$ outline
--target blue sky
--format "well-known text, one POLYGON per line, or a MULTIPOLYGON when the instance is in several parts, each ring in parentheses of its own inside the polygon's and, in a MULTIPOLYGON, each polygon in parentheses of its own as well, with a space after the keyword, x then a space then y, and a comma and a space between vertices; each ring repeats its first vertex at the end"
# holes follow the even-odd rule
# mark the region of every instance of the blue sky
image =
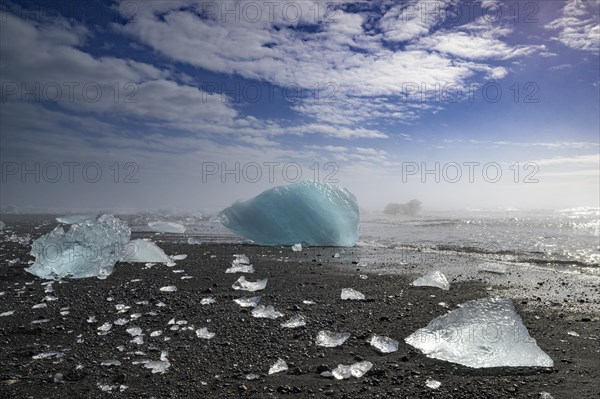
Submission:
POLYGON ((420 198, 428 208, 485 207, 561 207, 598 205, 600 52, 599 1, 417 1, 338 2, 284 1, 203 2, 188 0, 149 1, 55 2, 22 1, 3 3, 0 19, 0 82, 2 86, 0 132, 3 175, 2 206, 14 205, 25 210, 93 208, 215 210, 274 185, 291 182, 283 170, 287 164, 299 165, 303 178, 315 178, 315 162, 321 179, 334 170, 337 181, 355 193, 364 209, 381 210, 386 203, 420 198), (98 165, 103 177, 96 182, 80 174, 67 180, 67 162, 98 165), (252 162, 261 166, 262 177, 253 181, 240 170, 252 162), (407 167, 434 168, 439 164, 438 175, 406 174, 407 167), (488 163, 501 170, 502 178, 495 182, 480 170, 488 163), (441 171, 451 171, 457 163, 464 177, 455 182, 441 171), (53 180, 43 175, 56 164, 61 166, 61 177, 53 180), (467 177, 465 163, 480 163, 471 182, 467 177), (239 174, 222 175, 222 169, 233 168, 240 163, 239 174), (532 170, 537 181, 524 183, 522 177, 532 170), (219 172, 206 176, 206 166, 219 165, 219 172), (274 179, 266 178, 269 163, 274 162, 274 179), (135 182, 122 183, 126 174, 133 173, 135 182))

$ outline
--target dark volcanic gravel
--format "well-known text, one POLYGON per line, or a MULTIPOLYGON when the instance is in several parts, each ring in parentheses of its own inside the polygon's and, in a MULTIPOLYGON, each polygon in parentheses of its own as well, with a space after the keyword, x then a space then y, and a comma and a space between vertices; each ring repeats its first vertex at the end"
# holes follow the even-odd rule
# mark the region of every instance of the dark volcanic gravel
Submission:
MULTIPOLYGON (((373 274, 348 261, 331 258, 336 249, 307 249, 298 254, 289 248, 265 248, 243 245, 194 245, 158 242, 168 255, 188 254, 173 267, 118 263, 113 274, 104 280, 94 279, 69 280, 53 283, 54 293, 45 293, 42 280, 24 271, 27 266, 29 247, 6 241, 0 243, 2 268, 0 275, 0 313, 14 309, 14 315, 0 317, 0 398, 99 398, 103 397, 208 398, 309 397, 352 398, 538 398, 543 390, 558 398, 600 398, 599 316, 562 312, 561 308, 535 309, 514 301, 532 337, 556 362, 553 369, 529 368, 473 369, 428 358, 402 341, 405 337, 448 310, 437 303, 444 301, 451 309, 462 302, 487 296, 485 286, 475 282, 453 283, 450 291, 409 286, 413 276, 373 274), (246 253, 257 271, 247 279, 269 278, 267 289, 254 293, 233 290, 230 285, 242 274, 224 274, 235 253, 246 253), (232 301, 236 297, 262 295, 261 305, 272 305, 286 316, 276 320, 258 319, 232 301), (340 381, 323 377, 318 373, 365 359, 375 365, 364 377, 340 381), (322 348, 313 344, 318 330, 348 331, 353 335, 339 348, 322 348), (374 333, 400 340, 399 351, 380 356, 366 341, 374 333), (163 374, 154 374, 135 360, 160 360, 161 351, 167 351, 170 368, 163 374), (340 290, 348 286, 366 294, 367 301, 341 301, 340 290), (296 329, 283 329, 279 324, 297 314, 305 315, 307 326, 296 329), (132 343, 126 328, 138 325, 145 335, 143 344, 132 343), (268 369, 281 357, 290 366, 288 371, 268 376, 268 369), (98 335, 98 326, 122 318, 130 320, 126 325, 113 325, 107 335, 98 335), (210 340, 197 338, 194 330, 204 327, 217 334, 210 340), (425 386, 426 379, 440 380, 442 386, 435 391, 425 386), (33 305, 44 302, 45 296, 57 297, 44 308, 32 309, 33 305), (36 354, 56 351, 62 356, 33 359, 36 354), (176 331, 171 330, 170 320, 187 321, 176 331), (160 292, 161 286, 176 285, 177 292, 160 292), (200 305, 201 298, 215 297, 215 304, 200 305), (106 360, 119 360, 119 366, 101 366, 106 360), (246 380, 249 373, 259 374, 259 379, 246 380), (118 304, 131 307, 118 314, 118 304), (156 329, 164 332, 158 337, 149 336, 156 329), (579 337, 568 335, 567 331, 578 331, 579 337), (311 306, 303 303, 304 299, 317 302, 311 306), (112 387, 111 392, 102 392, 102 386, 112 387), (21 261, 8 265, 8 260, 17 258, 21 261), (138 313, 142 316, 132 320, 130 315, 138 313), (86 322, 93 315, 96 323, 86 322)), ((34 239, 54 226, 34 229, 40 220, 12 221, 12 228, 19 236, 29 232, 34 239)))

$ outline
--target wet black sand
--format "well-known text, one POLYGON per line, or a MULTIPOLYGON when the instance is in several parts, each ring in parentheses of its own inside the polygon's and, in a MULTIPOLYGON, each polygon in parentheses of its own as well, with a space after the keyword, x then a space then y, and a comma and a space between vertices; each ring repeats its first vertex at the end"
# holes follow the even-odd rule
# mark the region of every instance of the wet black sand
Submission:
MULTIPOLYGON (((370 274, 351 262, 352 250, 347 250, 343 260, 331 258, 336 249, 309 249, 297 254, 286 248, 264 248, 240 245, 193 245, 159 242, 167 254, 188 254, 172 268, 160 264, 147 269, 143 264, 118 263, 113 274, 106 279, 70 280, 52 285, 55 293, 44 293, 43 281, 25 272, 29 249, 14 242, 1 242, 0 313, 14 309, 12 316, 0 317, 0 398, 92 398, 107 397, 164 398, 342 397, 353 398, 537 398, 542 391, 550 392, 554 398, 600 398, 599 315, 568 312, 559 306, 535 308, 514 300, 518 311, 539 346, 555 360, 554 369, 526 368, 474 369, 427 358, 403 342, 404 338, 447 310, 437 303, 444 301, 451 309, 465 301, 488 296, 484 285, 476 282, 454 283, 449 291, 409 286, 414 276, 370 274), (266 289, 255 294, 232 290, 231 285, 240 275, 224 273, 235 253, 246 253, 257 270, 247 279, 270 278, 266 289), (338 381, 321 377, 317 371, 361 360, 368 360, 375 365, 363 378, 338 381), (232 299, 262 294, 261 304, 270 304, 286 315, 281 320, 253 319, 248 308, 240 308, 232 299), (351 331, 351 338, 339 348, 321 348, 313 343, 318 330, 351 331), (365 341, 374 333, 400 340, 398 352, 380 356, 365 341), (171 365, 165 374, 155 374, 133 361, 143 359, 159 360, 161 351, 168 351, 171 365), (211 341, 197 338, 193 330, 171 331, 168 323, 172 318, 217 333, 211 341), (97 335, 98 326, 141 312, 141 317, 123 326, 114 325, 107 335, 97 335), (348 286, 365 293, 368 301, 341 301, 339 291, 348 286), (297 313, 307 317, 306 328, 282 329, 279 324, 297 313), (145 335, 143 344, 132 343, 126 327, 141 326, 145 335), (268 369, 280 357, 288 363, 290 371, 267 376, 268 369), (51 351, 64 353, 61 358, 31 359, 34 355, 51 351), (47 302, 47 308, 31 309, 49 294, 59 299, 47 302), (429 377, 443 383, 437 391, 424 386, 429 377), (119 359, 121 366, 100 366, 101 361, 119 359), (178 292, 160 292, 160 286, 176 285, 178 292), (201 298, 214 297, 217 303, 201 306, 201 298), (125 313, 117 313, 116 304, 131 306, 125 313), (248 381, 245 376, 250 373, 260 374, 260 379, 248 381), (164 330, 160 337, 150 337, 150 331, 164 330), (112 392, 103 392, 99 385, 113 386, 112 392), (69 307, 69 315, 60 316, 60 308, 69 307), (49 319, 45 323, 31 324, 35 319, 49 319), (89 316, 95 316, 98 323, 87 323, 89 316), (17 263, 8 265, 7 260, 21 258, 17 263), (315 301, 314 305, 302 304, 303 300, 315 301), (577 330, 579 338, 566 334, 577 330), (120 385, 128 387, 120 393, 120 385)), ((40 220, 29 220, 12 228, 20 235, 28 231, 35 238, 54 226, 33 230, 40 220)))

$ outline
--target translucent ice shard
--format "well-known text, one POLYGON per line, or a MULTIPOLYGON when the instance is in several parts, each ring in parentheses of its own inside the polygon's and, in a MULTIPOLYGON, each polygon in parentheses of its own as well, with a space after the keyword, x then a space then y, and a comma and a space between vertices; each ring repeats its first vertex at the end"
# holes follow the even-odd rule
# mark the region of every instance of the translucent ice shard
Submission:
POLYGON ((203 298, 200 303, 202 305, 207 305, 211 304, 216 303, 216 299, 212 297, 206 297, 208 298, 203 298))
POLYGON ((212 339, 215 335, 215 333, 209 332, 207 328, 205 327, 198 329, 195 331, 198 338, 205 339, 212 339))
POLYGON ((182 225, 177 223, 171 222, 158 221, 156 222, 149 222, 148 225, 153 231, 167 233, 174 233, 181 234, 185 232, 185 227, 182 225))
POLYGON ((553 367, 553 360, 536 345, 535 339, 531 338, 520 317, 516 312, 511 300, 504 298, 486 298, 465 302, 459 308, 437 318, 405 339, 407 343, 419 349, 429 357, 456 363, 475 368, 494 367, 553 367))
POLYGON ((199 239, 195 237, 189 237, 187 240, 188 244, 193 245, 198 245, 202 244, 202 241, 199 239))
POLYGON ((305 318, 301 315, 296 315, 289 320, 281 324, 282 327, 287 328, 296 328, 301 327, 306 325, 306 323, 305 318))
POLYGON ((293 245, 299 243, 315 246, 335 246, 350 247, 355 245, 359 234, 359 212, 357 200, 348 190, 325 183, 305 181, 298 183, 269 189, 249 200, 235 203, 221 212, 218 217, 222 224, 234 233, 251 240, 260 245, 293 245))
POLYGON ((25 270, 44 279, 99 277, 105 277, 111 274, 115 264, 121 257, 124 247, 129 241, 131 233, 127 224, 111 215, 104 215, 95 221, 86 221, 82 223, 72 225, 66 234, 62 227, 58 227, 34 241, 31 252, 36 259, 33 265, 25 270))
POLYGON ((324 330, 318 332, 316 340, 316 344, 319 346, 328 347, 336 347, 341 345, 349 338, 351 334, 347 332, 340 333, 324 330))
POLYGON ((277 373, 288 370, 288 365, 283 359, 279 358, 278 359, 275 364, 273 364, 270 368, 268 372, 269 376, 271 374, 277 373))
POLYGON ((235 301, 239 306, 244 307, 256 307, 260 301, 261 300, 261 296, 254 296, 256 297, 244 298, 234 299, 234 303, 235 301))
POLYGON ((447 279, 446 276, 439 271, 435 271, 428 275, 419 278, 412 282, 412 286, 428 286, 440 288, 444 290, 449 290, 450 284, 447 279))
POLYGON ((140 262, 145 263, 149 262, 166 263, 170 263, 172 260, 162 249, 152 242, 141 239, 137 239, 129 242, 125 247, 121 261, 126 262, 140 262))
POLYGON ((227 269, 226 269, 225 273, 254 273, 254 269, 253 265, 249 264, 234 264, 234 265, 227 269))
POLYGON ((481 272, 485 272, 497 274, 506 274, 507 272, 507 268, 505 265, 498 263, 490 262, 486 262, 479 265, 479 271, 481 272))
POLYGON ((441 383, 439 381, 431 379, 427 379, 426 382, 426 386, 429 388, 434 389, 438 389, 441 385, 441 383))
POLYGON ((82 223, 86 221, 92 221, 96 220, 97 215, 95 214, 84 214, 82 215, 69 215, 58 217, 56 219, 59 223, 68 224, 73 224, 82 223))
POLYGON ((360 292, 355 290, 351 288, 343 288, 341 292, 341 299, 346 300, 365 300, 365 295, 360 292))
POLYGON ((144 363, 144 367, 152 370, 152 373, 163 373, 167 371, 167 370, 170 366, 171 365, 167 357, 169 352, 165 351, 161 351, 161 356, 159 361, 146 361, 142 363, 144 363))
POLYGON ((265 306, 263 305, 257 305, 252 311, 252 313, 253 317, 258 318, 265 318, 274 319, 285 316, 284 315, 284 314, 278 311, 276 311, 272 305, 265 306))
POLYGON ((241 276, 231 287, 236 290, 254 291, 263 290, 266 286, 269 279, 265 279, 254 282, 251 282, 246 280, 245 276, 241 276))
POLYGON ((339 364, 332 372, 333 376, 337 379, 344 379, 352 377, 359 378, 361 377, 373 367, 372 363, 367 361, 363 361, 350 365, 345 365, 339 364))
POLYGON ((298 244, 294 244, 292 247, 292 249, 294 252, 298 252, 302 251, 302 246, 299 242, 298 244))
POLYGON ((369 343, 379 351, 382 353, 389 353, 394 352, 398 350, 398 341, 397 341, 385 336, 373 335, 369 343))
POLYGON ((177 287, 172 285, 170 286, 165 286, 160 288, 160 291, 163 292, 173 292, 177 291, 177 287))

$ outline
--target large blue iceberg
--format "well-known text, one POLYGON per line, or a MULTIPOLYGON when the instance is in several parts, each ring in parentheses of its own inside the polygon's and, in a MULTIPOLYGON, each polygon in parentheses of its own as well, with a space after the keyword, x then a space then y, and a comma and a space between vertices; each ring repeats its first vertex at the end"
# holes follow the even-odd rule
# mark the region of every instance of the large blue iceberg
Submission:
POLYGON ((299 243, 311 246, 332 246, 349 247, 354 246, 359 236, 359 212, 357 200, 353 194, 346 189, 325 183, 305 181, 285 186, 274 187, 247 201, 239 201, 222 211, 218 216, 221 223, 231 231, 260 245, 291 245, 299 243))
POLYGON ((124 249, 130 238, 131 232, 126 222, 107 214, 102 216, 97 220, 87 220, 81 223, 73 224, 66 233, 61 225, 33 242, 31 253, 36 259, 35 263, 30 267, 26 271, 42 278, 48 279, 97 277, 104 278, 112 273, 115 263, 121 258, 124 249))

